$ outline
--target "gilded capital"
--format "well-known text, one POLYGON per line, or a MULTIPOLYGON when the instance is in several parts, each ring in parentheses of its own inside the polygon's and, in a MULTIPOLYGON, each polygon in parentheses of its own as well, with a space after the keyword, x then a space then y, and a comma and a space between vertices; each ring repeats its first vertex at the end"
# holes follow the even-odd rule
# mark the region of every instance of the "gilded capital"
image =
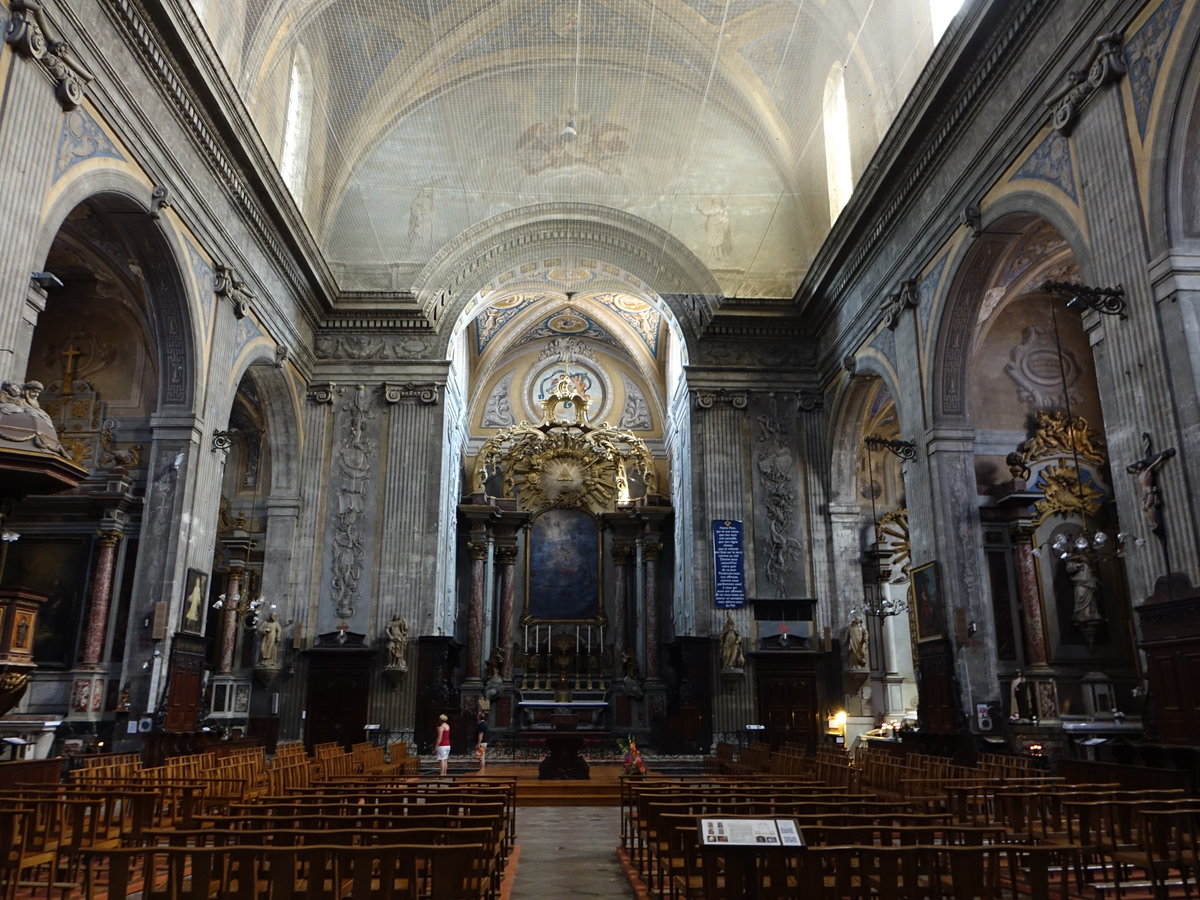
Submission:
POLYGON ((101 547, 108 548, 115 548, 119 543, 122 536, 121 532, 113 530, 102 530, 95 533, 101 547))

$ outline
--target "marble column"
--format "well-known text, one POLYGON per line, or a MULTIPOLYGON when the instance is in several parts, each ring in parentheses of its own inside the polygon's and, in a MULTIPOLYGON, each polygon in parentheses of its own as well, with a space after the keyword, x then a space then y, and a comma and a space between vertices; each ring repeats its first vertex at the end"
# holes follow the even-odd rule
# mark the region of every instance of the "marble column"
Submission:
POLYGON ((486 565, 491 544, 485 540, 472 540, 468 544, 471 561, 471 569, 467 624, 467 644, 466 681, 481 681, 482 663, 483 615, 486 565))
POLYGON ((614 544, 613 549, 614 573, 613 622, 613 662, 615 670, 620 671, 621 658, 627 646, 628 573, 633 557, 633 548, 628 543, 614 544))
POLYGON ((512 678, 513 660, 513 647, 515 575, 514 570, 517 551, 516 546, 502 546, 496 548, 496 558, 499 568, 499 598, 500 616, 498 641, 505 654, 502 675, 505 682, 510 682, 512 678))
POLYGON ((657 580, 657 563, 661 556, 662 544, 656 540, 648 540, 643 543, 643 553, 645 580, 645 673, 647 680, 656 680, 660 677, 659 650, 661 642, 659 624, 659 602, 657 580))
POLYGON ((221 649, 217 675, 230 675, 232 671, 241 596, 240 592, 243 572, 243 562, 234 560, 230 565, 223 610, 221 638, 221 649))
POLYGON ((1031 542, 1031 532, 1026 528, 1019 528, 1014 543, 1017 573, 1017 585, 1022 615, 1026 662, 1027 666, 1046 666, 1048 661, 1045 628, 1043 619, 1040 593, 1031 542))
POLYGON ((89 617, 80 664, 85 667, 93 667, 99 664, 107 631, 117 547, 121 538, 121 532, 113 530, 97 531, 99 549, 93 575, 89 617))

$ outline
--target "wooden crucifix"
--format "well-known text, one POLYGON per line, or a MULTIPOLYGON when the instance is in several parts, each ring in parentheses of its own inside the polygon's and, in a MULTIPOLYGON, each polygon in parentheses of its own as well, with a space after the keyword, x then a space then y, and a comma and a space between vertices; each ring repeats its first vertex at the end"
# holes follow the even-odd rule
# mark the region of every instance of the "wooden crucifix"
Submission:
POLYGON ((1143 432, 1145 457, 1127 466, 1127 472, 1136 476, 1143 516, 1152 533, 1165 542, 1165 527, 1161 515, 1162 497, 1157 485, 1157 471, 1166 460, 1176 455, 1176 448, 1168 448, 1155 453, 1152 446, 1152 440, 1148 432, 1143 432))

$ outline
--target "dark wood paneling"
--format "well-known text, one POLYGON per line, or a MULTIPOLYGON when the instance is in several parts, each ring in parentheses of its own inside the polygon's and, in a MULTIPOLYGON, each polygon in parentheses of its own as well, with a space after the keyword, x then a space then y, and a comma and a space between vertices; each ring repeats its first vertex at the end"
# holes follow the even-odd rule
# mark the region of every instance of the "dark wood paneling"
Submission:
POLYGON ((817 656, 802 654, 771 655, 760 654, 755 656, 756 688, 758 703, 759 724, 765 725, 764 739, 774 747, 787 743, 801 745, 814 752, 821 732, 818 720, 817 656))
POLYGON ((347 748, 364 740, 369 704, 371 654, 366 652, 313 650, 309 656, 305 727, 305 743, 310 752, 315 744, 336 742, 347 748))

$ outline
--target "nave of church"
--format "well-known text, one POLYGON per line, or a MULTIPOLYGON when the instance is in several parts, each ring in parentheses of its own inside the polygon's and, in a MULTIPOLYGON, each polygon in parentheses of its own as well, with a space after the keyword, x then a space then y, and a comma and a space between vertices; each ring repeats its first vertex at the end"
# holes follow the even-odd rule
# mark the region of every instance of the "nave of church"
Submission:
POLYGON ((76 766, 97 756, 135 754, 147 769, 208 753, 260 749, 264 766, 296 748, 375 746, 386 758, 471 754, 476 732, 550 781, 585 779, 589 762, 635 742, 649 760, 753 759, 763 752, 917 755, 971 768, 999 753, 1052 777, 1141 788, 1168 779, 1200 792, 1200 454, 1200 186, 1200 9, 1185 0, 164 0, 0 0, 0 697, 0 762, 76 766))

